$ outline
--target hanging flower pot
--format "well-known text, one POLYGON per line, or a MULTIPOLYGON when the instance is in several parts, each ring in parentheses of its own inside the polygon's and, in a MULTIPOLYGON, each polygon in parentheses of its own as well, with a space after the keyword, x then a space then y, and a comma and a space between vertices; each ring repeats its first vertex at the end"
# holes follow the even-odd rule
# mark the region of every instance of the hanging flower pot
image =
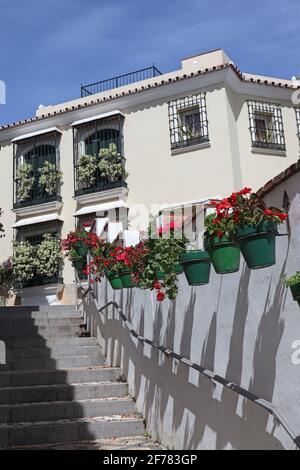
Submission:
POLYGON ((86 258, 88 254, 89 249, 84 242, 85 241, 79 240, 76 244, 76 248, 75 248, 78 255, 82 257, 82 258, 86 258))
POLYGON ((121 279, 118 273, 111 273, 107 275, 107 278, 111 286, 114 290, 119 290, 123 288, 122 280, 121 279))
POLYGON ((272 222, 264 221, 257 225, 250 224, 239 227, 236 231, 236 237, 242 253, 247 265, 250 269, 259 269, 271 266, 276 263, 276 246, 275 244, 276 228, 272 222))
POLYGON ((121 281, 123 289, 124 288, 132 288, 137 286, 137 282, 132 278, 132 271, 128 271, 130 270, 126 271, 123 271, 119 273, 119 277, 121 281))
POLYGON ((209 283, 210 273, 211 264, 209 255, 206 251, 194 250, 183 253, 180 257, 180 261, 183 266, 184 271, 188 282, 190 286, 204 285, 209 283))
POLYGON ((300 307, 300 272, 296 272, 295 274, 290 277, 285 277, 283 280, 284 285, 288 288, 289 286, 294 301, 297 301, 300 307))
POLYGON ((220 238, 216 236, 206 236, 204 242, 205 248, 209 254, 212 263, 215 270, 217 274, 226 274, 233 273, 239 271, 240 263, 240 249, 236 241, 231 238, 225 235, 220 238))

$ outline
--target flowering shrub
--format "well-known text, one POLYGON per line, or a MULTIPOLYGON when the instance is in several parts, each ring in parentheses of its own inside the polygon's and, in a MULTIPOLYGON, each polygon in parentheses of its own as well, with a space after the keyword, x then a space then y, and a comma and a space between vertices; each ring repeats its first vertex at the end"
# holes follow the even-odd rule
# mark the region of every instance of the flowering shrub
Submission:
POLYGON ((41 277, 48 278, 56 277, 58 273, 63 257, 59 238, 50 234, 45 234, 43 237, 43 241, 37 246, 36 251, 35 266, 36 264, 36 274, 41 277))
POLYGON ((58 186, 62 177, 62 172, 56 169, 56 165, 48 161, 45 161, 42 167, 38 169, 39 177, 39 186, 49 195, 57 194, 58 186))
POLYGON ((78 230, 72 231, 68 234, 66 239, 62 240, 61 245, 62 249, 64 250, 67 257, 71 262, 74 268, 78 271, 80 271, 80 275, 82 278, 82 274, 86 275, 87 255, 90 249, 94 256, 94 252, 100 247, 100 241, 97 236, 97 235, 88 231, 83 228, 78 230))
POLYGON ((285 276, 283 279, 283 282, 286 287, 290 287, 295 285, 300 284, 300 272, 296 272, 295 274, 290 277, 285 276))
POLYGON ((99 162, 98 166, 100 173, 101 177, 107 178, 108 182, 115 182, 122 178, 126 178, 127 174, 126 174, 122 160, 121 154, 118 152, 117 147, 114 143, 110 143, 108 148, 104 148, 100 149, 99 154, 99 162))
POLYGON ((34 183, 33 168, 32 164, 26 163, 22 163, 24 164, 19 165, 17 169, 16 175, 17 189, 17 197, 18 201, 22 202, 27 200, 30 198, 34 183))
POLYGON ((27 241, 23 242, 15 242, 14 245, 13 266, 15 279, 19 282, 23 283, 28 281, 34 278, 35 274, 36 265, 35 254, 35 248, 27 241))
POLYGON ((275 224, 280 224, 287 218, 287 214, 276 208, 266 206, 265 202, 254 193, 253 194, 251 189, 246 187, 239 192, 235 192, 229 197, 224 199, 220 202, 214 202, 211 204, 215 207, 216 213, 208 215, 205 219, 205 225, 206 231, 205 235, 210 236, 216 236, 220 238, 224 236, 231 238, 232 236, 233 239, 235 230, 240 226, 249 225, 258 225, 263 222, 269 222, 275 224))
POLYGON ((92 155, 81 155, 78 160, 78 183, 79 187, 84 189, 90 187, 94 185, 96 181, 96 175, 97 165, 96 156, 92 155))
POLYGON ((5 305, 7 297, 8 297, 11 290, 13 286, 14 277, 13 272, 13 266, 12 261, 13 260, 9 259, 0 264, 0 297, 3 304, 5 305))

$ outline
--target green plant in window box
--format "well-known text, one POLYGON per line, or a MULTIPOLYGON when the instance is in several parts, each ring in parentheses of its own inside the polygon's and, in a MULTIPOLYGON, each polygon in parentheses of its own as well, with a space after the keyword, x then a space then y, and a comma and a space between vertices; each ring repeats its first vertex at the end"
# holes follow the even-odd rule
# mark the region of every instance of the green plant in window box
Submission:
POLYGON ((110 182, 114 182, 118 181, 122 178, 125 179, 129 175, 125 171, 123 161, 123 159, 121 155, 118 151, 117 147, 114 143, 110 143, 108 148, 104 148, 100 149, 99 154, 99 162, 98 166, 100 173, 101 177, 105 178, 110 182))
POLYGON ((14 276, 16 280, 21 283, 27 282, 34 278, 35 274, 36 267, 35 248, 27 241, 22 242, 15 242, 14 245, 13 264, 14 276))
POLYGON ((39 176, 39 186, 49 195, 53 195, 57 193, 58 187, 61 181, 62 176, 62 172, 56 169, 56 165, 48 161, 45 161, 42 167, 38 170, 39 176))
POLYGON ((53 278, 57 276, 60 267, 62 262, 63 257, 60 240, 57 236, 48 233, 43 235, 43 239, 41 243, 37 246, 36 251, 36 271, 37 275, 43 278, 53 278))
POLYGON ((17 169, 16 175, 17 189, 17 199, 20 203, 29 199, 31 195, 34 183, 33 168, 32 164, 26 163, 22 163, 24 164, 19 165, 17 169))
POLYGON ((290 277, 285 276, 283 280, 283 282, 286 288, 290 288, 293 298, 296 301, 300 304, 300 272, 296 272, 295 274, 290 277))
POLYGON ((81 155, 78 160, 78 171, 77 175, 78 181, 78 186, 83 189, 91 187, 95 184, 96 180, 97 161, 96 156, 92 155, 81 155))

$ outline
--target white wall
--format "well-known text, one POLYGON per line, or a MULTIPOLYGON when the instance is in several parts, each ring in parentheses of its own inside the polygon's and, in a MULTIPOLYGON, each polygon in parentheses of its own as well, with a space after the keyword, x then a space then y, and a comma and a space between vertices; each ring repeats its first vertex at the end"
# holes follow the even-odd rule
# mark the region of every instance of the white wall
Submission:
MULTIPOLYGON (((98 305, 103 306, 112 299, 117 301, 139 333, 183 355, 272 403, 296 434, 300 435, 300 410, 299 406, 300 382, 300 366, 292 363, 293 343, 300 339, 300 311, 297 303, 293 301, 290 291, 283 286, 282 278, 285 273, 291 274, 300 269, 300 234, 299 230, 300 210, 299 173, 266 197, 270 204, 281 205, 284 189, 288 192, 291 202, 290 216, 291 236, 277 237, 277 262, 275 266, 251 272, 242 262, 240 272, 225 276, 216 275, 212 269, 210 285, 192 288, 188 286, 184 275, 180 276, 179 294, 175 302, 157 303, 152 294, 137 289, 114 292, 104 282, 97 286, 98 305)), ((295 445, 284 430, 262 409, 220 385, 215 386, 200 374, 174 362, 148 346, 143 346, 130 336, 113 308, 107 309, 107 319, 95 313, 92 302, 86 309, 89 325, 102 342, 108 364, 121 364, 132 394, 136 397, 138 410, 145 416, 149 432, 169 448, 184 449, 294 449, 295 445)), ((287 228, 283 225, 280 232, 285 233, 287 228)))

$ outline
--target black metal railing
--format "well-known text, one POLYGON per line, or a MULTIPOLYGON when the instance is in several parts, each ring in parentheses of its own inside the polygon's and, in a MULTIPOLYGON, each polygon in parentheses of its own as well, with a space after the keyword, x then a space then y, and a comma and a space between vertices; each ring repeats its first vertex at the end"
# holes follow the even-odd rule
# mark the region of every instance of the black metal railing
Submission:
POLYGON ((251 139, 253 148, 281 151, 285 151, 286 149, 282 113, 280 105, 257 101, 248 101, 250 127, 251 139))
MULTIPOLYGON (((100 175, 100 171, 96 169, 95 177, 95 181, 92 185, 88 186, 81 185, 77 183, 77 187, 75 190, 75 196, 79 196, 109 190, 123 187, 127 189, 127 184, 125 180, 126 178, 125 176, 121 176, 117 179, 113 181, 109 180, 109 178, 104 177, 100 175)), ((78 164, 75 168, 76 181, 78 182, 78 171, 79 167, 78 164)))
POLYGON ((98 93, 104 92, 108 90, 128 85, 133 83, 152 78, 163 74, 153 65, 153 66, 142 69, 129 73, 110 78, 105 80, 81 86, 81 97, 84 97, 98 93))
MULTIPOLYGON (((41 191, 37 184, 34 184, 34 186, 28 199, 24 200, 18 200, 18 197, 15 203, 14 201, 13 208, 15 209, 19 209, 25 207, 29 207, 45 203, 58 201, 60 202, 62 201, 62 197, 57 193, 50 195, 45 192, 46 191, 41 191)), ((16 185, 17 187, 17 182, 16 185)))

